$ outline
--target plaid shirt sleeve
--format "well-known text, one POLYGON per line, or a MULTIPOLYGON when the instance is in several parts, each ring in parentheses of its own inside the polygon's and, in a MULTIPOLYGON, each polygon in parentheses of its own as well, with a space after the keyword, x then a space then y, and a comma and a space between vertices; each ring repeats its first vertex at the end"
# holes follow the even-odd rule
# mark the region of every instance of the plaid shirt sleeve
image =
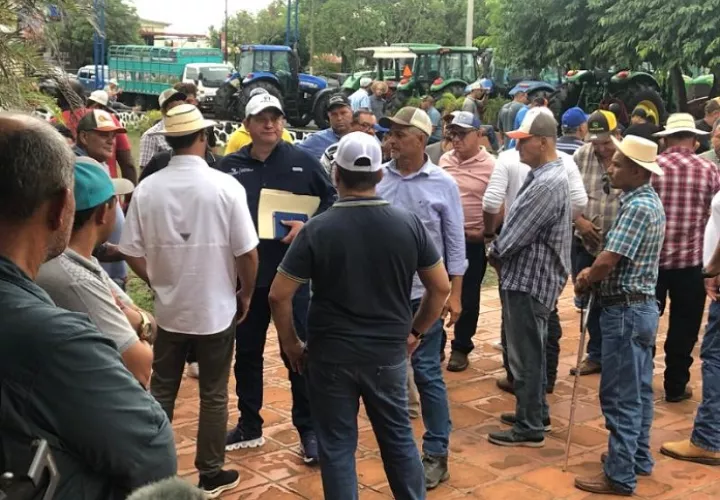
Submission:
POLYGON ((546 186, 539 186, 529 189, 515 200, 499 238, 494 244, 494 252, 500 260, 506 259, 536 241, 540 230, 546 227, 553 219, 555 215, 555 204, 547 201, 555 195, 546 186))
POLYGON ((641 205, 630 205, 621 211, 612 228, 607 235, 604 250, 620 255, 627 258, 633 262, 636 258, 643 238, 645 225, 648 223, 648 213, 646 208, 641 205))
POLYGON ((156 136, 150 135, 146 132, 141 138, 140 145, 140 149, 139 164, 141 168, 145 167, 150 161, 152 157, 157 151, 158 149, 156 145, 156 136))

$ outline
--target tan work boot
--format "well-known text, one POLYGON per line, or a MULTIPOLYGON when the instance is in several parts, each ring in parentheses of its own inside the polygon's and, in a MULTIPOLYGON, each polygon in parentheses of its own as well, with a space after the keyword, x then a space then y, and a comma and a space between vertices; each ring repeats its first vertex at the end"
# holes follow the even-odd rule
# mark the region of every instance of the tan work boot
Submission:
POLYGON ((603 472, 595 476, 585 477, 579 477, 575 479, 575 487, 581 490, 592 493, 599 494, 623 496, 632 496, 632 492, 626 492, 621 490, 612 483, 603 472))
MULTIPOLYGON (((585 358, 579 366, 579 375, 582 376, 589 375, 601 372, 601 365, 598 363, 589 359, 590 358, 585 358)), ((569 373, 574 376, 576 373, 576 368, 572 367, 569 373)))
POLYGON ((720 452, 714 452, 703 449, 695 445, 689 440, 664 443, 660 449, 661 453, 675 459, 699 463, 702 464, 715 466, 720 465, 720 452))

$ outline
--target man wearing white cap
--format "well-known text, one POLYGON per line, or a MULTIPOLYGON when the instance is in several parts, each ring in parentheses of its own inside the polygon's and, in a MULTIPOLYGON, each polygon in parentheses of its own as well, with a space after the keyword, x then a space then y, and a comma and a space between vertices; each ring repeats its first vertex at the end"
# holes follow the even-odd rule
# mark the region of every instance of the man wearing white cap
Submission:
POLYGON ((556 150, 557 124, 552 114, 535 110, 525 116, 520 129, 508 133, 508 137, 517 140, 520 160, 531 168, 509 210, 500 235, 490 246, 487 260, 499 273, 507 358, 510 372, 514 377, 514 392, 517 400, 515 414, 502 414, 501 421, 512 426, 511 430, 490 433, 488 439, 492 444, 503 446, 544 447, 544 434, 550 427, 549 410, 546 398, 547 380, 545 355, 548 336, 549 319, 569 275, 572 212, 567 171, 556 150))
POLYGON ((660 269, 657 286, 657 297, 662 315, 669 295, 670 301, 669 326, 664 346, 666 366, 664 376, 665 399, 669 402, 679 402, 692 397, 692 390, 687 387, 690 377, 690 368, 693 362, 692 352, 697 341, 705 306, 705 293, 702 274, 702 257, 704 229, 707 223, 713 197, 720 189, 720 173, 713 163, 694 154, 697 137, 709 134, 696 128, 693 117, 686 113, 676 113, 669 117, 664 131, 653 134, 665 139, 666 149, 658 157, 657 162, 666 175, 653 177, 652 184, 662 201, 667 219, 667 229, 660 259, 660 269))
MULTIPOLYGON (((161 119, 141 136, 140 147, 139 165, 141 170, 147 165, 155 154, 162 151, 166 151, 171 149, 163 135, 156 133, 163 129, 163 120, 161 119)), ((168 111, 177 105, 184 104, 186 100, 186 95, 172 88, 164 90, 159 96, 158 101, 162 116, 165 117, 168 111)))
POLYGON ((621 142, 613 138, 617 150, 607 171, 612 187, 623 191, 617 218, 604 239, 603 249, 592 265, 578 273, 575 287, 577 293, 587 293, 591 288, 595 290, 595 299, 601 308, 600 325, 602 341, 602 367, 599 396, 607 428, 610 432, 608 453, 601 455, 605 470, 597 476, 575 479, 575 486, 582 490, 599 494, 631 496, 637 484, 637 475, 650 475, 654 464, 650 449, 650 431, 653 419, 653 355, 659 315, 655 294, 659 261, 665 233, 665 215, 661 201, 651 184, 651 177, 662 176, 663 171, 656 162, 657 143, 629 134, 621 142))
MULTIPOLYGON (((336 191, 318 160, 305 151, 282 140, 281 135, 286 120, 279 100, 271 94, 259 94, 251 98, 246 106, 244 125, 253 142, 219 161, 217 168, 235 178, 247 191, 247 202, 253 221, 257 226, 261 191, 266 190, 277 190, 298 195, 314 196, 320 199, 318 214, 333 205, 336 198, 336 191)), ((256 287, 246 321, 238 326, 236 332, 236 357, 234 369, 240 415, 236 426, 227 433, 226 451, 258 447, 264 444, 261 410, 263 402, 263 357, 270 317, 268 298, 269 289, 278 267, 290 245, 303 227, 303 222, 298 220, 281 221, 288 231, 274 239, 262 239, 258 247, 260 263, 256 287)), ((301 450, 308 465, 317 462, 317 444, 307 392, 306 378, 290 369, 289 375, 293 399, 292 415, 294 424, 300 434, 301 450)), ((294 298, 294 315, 299 336, 304 339, 309 301, 309 286, 302 286, 294 298)), ((283 354, 286 367, 290 368, 283 354)))
MULTIPOLYGON (((448 326, 455 324, 461 313, 462 282, 466 267, 464 220, 459 190, 454 178, 430 161, 424 152, 429 137, 432 133, 432 123, 427 113, 416 107, 403 107, 392 118, 386 117, 380 120, 380 125, 391 130, 387 134, 392 160, 384 167, 384 176, 377 189, 378 194, 393 205, 407 210, 417 215, 423 223, 438 250, 445 260, 445 266, 451 282, 451 292, 441 319, 437 319, 428 330, 412 357, 414 377, 420 396, 423 421, 426 431, 423 437, 423 458, 426 486, 430 490, 449 479, 448 460, 450 430, 451 426, 446 384, 443 380, 440 355, 444 332, 443 319, 449 314, 448 326)), ((411 295, 413 311, 417 311, 426 289, 417 277, 413 282, 411 295)))
POLYGON ((135 272, 151 286, 155 294, 155 309, 158 332, 155 342, 151 392, 171 420, 187 354, 194 344, 199 370, 200 414, 195 465, 199 471, 199 487, 212 499, 240 483, 237 470, 224 470, 228 396, 227 388, 232 357, 236 321, 243 321, 248 313, 257 274, 257 235, 248 208, 245 190, 226 175, 208 166, 204 159, 208 138, 215 123, 204 119, 194 105, 182 104, 167 112, 161 131, 174 153, 167 167, 147 178, 136 188, 129 209, 119 248, 135 272), (242 290, 236 294, 238 279, 242 290))
POLYGON ((324 496, 328 500, 357 498, 358 490, 354 453, 357 446, 357 416, 360 397, 371 419, 394 498, 425 499, 423 469, 413 437, 407 409, 407 358, 439 316, 449 291, 449 285, 441 257, 418 215, 394 207, 377 195, 375 188, 383 177, 381 148, 374 138, 361 132, 353 132, 340 140, 334 159, 334 174, 340 198, 331 209, 310 221, 294 241, 280 265, 270 291, 271 309, 282 347, 294 369, 307 369, 311 405, 318 432, 324 496), (312 281, 313 296, 308 323, 307 349, 294 331, 292 316, 292 298, 301 284, 312 281), (416 271, 426 290, 424 300, 413 319, 409 306, 411 285, 416 271))
POLYGON ((371 88, 373 81, 371 77, 362 77, 359 82, 360 88, 348 97, 353 111, 356 111, 360 109, 370 109, 370 100, 371 88))

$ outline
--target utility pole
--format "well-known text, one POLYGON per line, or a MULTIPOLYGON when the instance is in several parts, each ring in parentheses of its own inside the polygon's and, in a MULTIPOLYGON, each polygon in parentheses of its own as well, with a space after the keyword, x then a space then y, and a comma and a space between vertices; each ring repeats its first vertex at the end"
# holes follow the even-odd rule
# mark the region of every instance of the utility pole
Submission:
POLYGON ((474 0, 467 0, 467 8, 466 27, 465 46, 472 46, 473 39, 474 9, 474 0))
POLYGON ((93 35, 93 60, 95 72, 95 89, 103 89, 105 85, 105 80, 109 77, 105 73, 105 0, 94 0, 94 12, 97 25, 93 35))
POLYGON ((228 56, 228 0, 225 0, 225 6, 224 29, 224 59, 226 63, 229 61, 228 56))
POLYGON ((314 74, 313 68, 314 56, 314 0, 310 0, 310 14, 309 51, 310 64, 309 69, 311 75, 314 74))

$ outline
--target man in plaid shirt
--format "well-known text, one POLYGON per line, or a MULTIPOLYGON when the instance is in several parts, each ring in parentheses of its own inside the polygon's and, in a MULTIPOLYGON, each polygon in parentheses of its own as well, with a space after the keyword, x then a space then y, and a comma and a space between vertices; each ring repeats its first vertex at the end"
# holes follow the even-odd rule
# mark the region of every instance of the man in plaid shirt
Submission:
POLYGON ((605 238, 603 249, 591 267, 580 272, 576 279, 576 293, 585 293, 595 284, 599 284, 595 297, 600 309, 600 326, 602 342, 602 368, 600 386, 600 401, 607 428, 610 432, 608 453, 603 454, 604 471, 596 476, 575 479, 576 488, 594 493, 630 496, 635 489, 638 475, 650 475, 654 464, 650 450, 650 430, 653 418, 653 353, 660 312, 655 297, 659 260, 665 232, 665 216, 660 198, 650 185, 651 174, 662 177, 663 172, 656 162, 657 143, 629 134, 621 143, 615 139, 617 151, 608 170, 611 186, 623 190, 617 218, 605 238))
MULTIPOLYGON (((155 154, 164 151, 168 151, 171 149, 163 135, 156 134, 163 129, 163 120, 160 120, 143 134, 140 141, 140 151, 139 162, 141 170, 145 168, 155 154)), ((161 113, 164 117, 170 109, 178 105, 186 102, 187 96, 173 88, 164 91, 159 95, 158 100, 161 113)))
POLYGON ((550 429, 549 411, 545 395, 547 384, 545 350, 548 333, 548 319, 567 280, 570 266, 571 212, 568 179, 565 167, 556 150, 557 123, 552 115, 538 109, 529 111, 518 130, 508 133, 508 138, 517 139, 521 161, 532 168, 509 211, 502 233, 492 244, 488 253, 488 262, 499 271, 509 364, 515 380, 516 413, 501 415, 501 421, 513 427, 507 431, 490 433, 488 439, 491 443, 502 446, 542 447, 544 443, 544 432, 550 429))
POLYGON ((708 220, 712 198, 720 189, 720 174, 714 164, 694 154, 697 137, 708 134, 695 128, 694 118, 690 114, 678 113, 670 116, 664 131, 654 135, 665 138, 667 148, 658 158, 657 162, 666 174, 662 177, 654 175, 652 184, 662 201, 667 219, 665 241, 660 258, 660 271, 656 291, 662 315, 668 295, 671 301, 668 332, 665 344, 666 367, 664 377, 665 399, 669 402, 679 402, 690 398, 693 392, 687 387, 690 377, 689 369, 693 362, 692 351, 697 341, 705 305, 705 293, 702 275, 702 257, 704 229, 708 220))

